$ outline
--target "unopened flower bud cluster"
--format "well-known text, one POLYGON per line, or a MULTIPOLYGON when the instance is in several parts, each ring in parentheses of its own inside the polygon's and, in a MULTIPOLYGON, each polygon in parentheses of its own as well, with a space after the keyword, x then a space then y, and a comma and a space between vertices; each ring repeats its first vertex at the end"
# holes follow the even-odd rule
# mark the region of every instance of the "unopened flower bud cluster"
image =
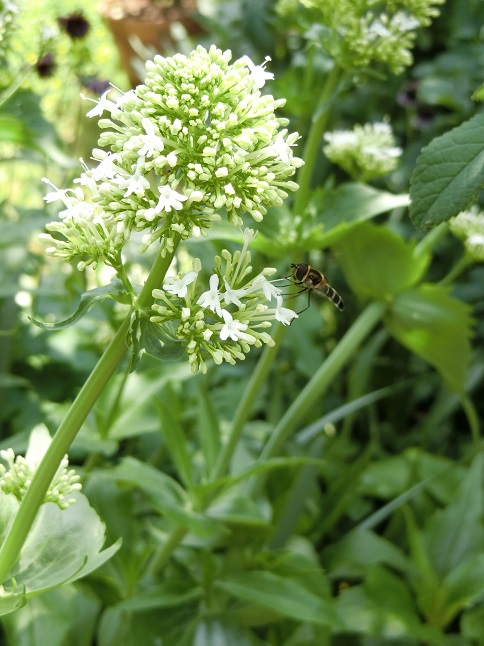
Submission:
POLYGON ((454 235, 461 239, 465 247, 466 252, 471 259, 476 262, 484 262, 484 212, 480 212, 476 206, 470 209, 462 212, 450 221, 450 229, 454 235))
POLYGON ((117 98, 111 97, 112 89, 105 93, 87 115, 93 117, 108 113, 109 117, 100 119, 99 124, 104 131, 92 156, 97 165, 94 169, 85 168, 74 189, 55 190, 46 196, 47 201, 61 199, 66 208, 59 214, 60 220, 46 227, 54 236, 46 236, 53 245, 47 252, 65 259, 79 258, 81 267, 102 262, 116 266, 121 249, 135 230, 143 233, 141 252, 158 240, 162 255, 173 251, 175 240, 200 236, 214 222, 226 217, 231 224, 241 226, 243 214, 249 214, 256 221, 261 221, 269 206, 278 206, 297 185, 289 179, 303 162, 291 153, 298 137, 283 128, 289 121, 275 116, 275 110, 286 102, 261 93, 260 89, 272 75, 245 56, 230 65, 231 52, 223 52, 212 46, 209 51, 200 46, 188 56, 178 54, 170 58, 157 57, 147 63, 147 77, 145 83, 117 98))
MULTIPOLYGON (((368 0, 299 0, 301 5, 310 10, 312 27, 310 31, 311 37, 319 42, 341 67, 359 71, 377 65, 384 67, 396 74, 401 73, 405 67, 412 63, 411 49, 415 40, 415 29, 428 25, 440 13, 436 6, 443 4, 445 0, 385 0, 381 2, 368 0)), ((295 2, 280 0, 279 11, 287 14, 294 11, 295 2)))
MULTIPOLYGON (((36 468, 30 461, 22 456, 16 456, 12 449, 8 449, 0 451, 0 457, 7 463, 8 469, 0 463, 0 489, 6 494, 13 494, 17 500, 21 502, 33 478, 36 468)), ((65 498, 73 492, 81 490, 80 476, 76 474, 74 470, 67 469, 69 463, 66 455, 65 456, 54 479, 45 495, 44 502, 53 502, 62 510, 66 509, 69 505, 73 503, 74 499, 65 498)))
POLYGON ((384 122, 371 124, 357 125, 351 130, 339 130, 325 133, 324 138, 327 143, 323 149, 327 157, 342 168, 354 179, 360 181, 367 181, 385 175, 394 170, 402 153, 402 149, 395 145, 395 140, 390 125, 384 122))
POLYGON ((206 372, 206 359, 211 358, 217 365, 225 361, 234 365, 236 359, 244 359, 252 346, 273 345, 273 340, 266 330, 274 319, 288 325, 297 314, 283 305, 281 290, 266 278, 276 272, 269 268, 252 277, 251 255, 247 248, 255 233, 247 228, 244 233, 244 247, 233 254, 224 249, 220 257, 216 257, 214 272, 209 279, 209 289, 200 286, 199 272, 201 268, 198 260, 194 261, 193 271, 167 278, 162 289, 152 291, 156 302, 152 307, 156 314, 150 320, 162 326, 169 322, 176 322, 175 336, 185 345, 192 370, 206 372))

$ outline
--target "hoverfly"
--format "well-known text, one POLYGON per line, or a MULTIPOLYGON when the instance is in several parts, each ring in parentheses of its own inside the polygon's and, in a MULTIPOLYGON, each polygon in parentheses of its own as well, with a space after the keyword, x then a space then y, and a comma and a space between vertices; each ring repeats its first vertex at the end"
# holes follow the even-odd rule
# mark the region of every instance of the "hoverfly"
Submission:
POLYGON ((328 282, 323 274, 306 263, 291 264, 292 272, 292 280, 294 284, 302 287, 299 293, 308 292, 308 302, 307 307, 302 310, 299 314, 309 308, 311 293, 314 291, 319 294, 326 296, 340 311, 344 311, 344 303, 342 298, 328 282))

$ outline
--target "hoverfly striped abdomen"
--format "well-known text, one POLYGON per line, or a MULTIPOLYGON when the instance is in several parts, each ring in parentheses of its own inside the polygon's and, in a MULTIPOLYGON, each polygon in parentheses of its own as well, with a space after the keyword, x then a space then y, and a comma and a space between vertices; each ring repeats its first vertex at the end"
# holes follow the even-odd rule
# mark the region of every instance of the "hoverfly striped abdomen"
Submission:
POLYGON ((308 291, 308 308, 310 304, 310 295, 312 291, 318 293, 327 297, 340 311, 344 311, 344 303, 342 298, 328 282, 324 275, 319 271, 312 268, 308 263, 302 263, 298 264, 290 264, 293 271, 292 278, 295 284, 301 286, 303 291, 308 291))

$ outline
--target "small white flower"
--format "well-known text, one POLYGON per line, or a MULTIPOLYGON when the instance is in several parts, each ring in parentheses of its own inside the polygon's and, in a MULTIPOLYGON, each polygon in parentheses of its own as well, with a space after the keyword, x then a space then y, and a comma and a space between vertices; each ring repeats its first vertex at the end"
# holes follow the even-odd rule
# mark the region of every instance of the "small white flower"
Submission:
MULTIPOLYGON (((110 179, 114 178, 116 174, 120 172, 121 168, 115 164, 120 161, 121 157, 118 153, 108 153, 106 156, 102 155, 103 157, 96 168, 92 172, 92 176, 94 180, 99 181, 106 179, 110 179)), ((94 150, 93 153, 93 159, 98 159, 104 151, 99 151, 100 154, 97 156, 94 154, 98 151, 94 150)))
POLYGON ((250 286, 247 290, 248 293, 262 292, 267 300, 269 301, 280 296, 281 290, 272 283, 265 278, 262 274, 257 275, 250 286))
POLYGON ((244 56, 243 59, 250 71, 253 79, 255 87, 258 89, 262 88, 267 80, 274 80, 274 74, 266 71, 264 66, 272 59, 268 56, 266 56, 264 62, 260 65, 256 66, 248 56, 244 56))
POLYGON ((294 143, 290 144, 285 141, 284 137, 278 136, 275 140, 269 147, 270 151, 284 163, 289 164, 292 158, 291 145, 297 145, 294 143))
POLYGON ((225 323, 221 330, 219 335, 221 340, 226 340, 230 337, 234 341, 242 340, 251 341, 252 337, 244 332, 248 327, 247 323, 246 325, 237 320, 233 319, 232 315, 224 308, 221 313, 225 323))
POLYGON ((55 202, 53 201, 62 200, 65 204, 66 194, 68 189, 61 190, 56 188, 47 178, 43 178, 42 181, 47 184, 52 186, 57 190, 47 193, 43 198, 45 202, 50 203, 55 202))
POLYGON ((95 116, 102 116, 105 110, 110 113, 117 108, 116 103, 106 98, 108 94, 112 89, 110 88, 104 92, 98 101, 94 99, 87 97, 81 93, 81 98, 95 103, 97 105, 89 111, 86 115, 87 117, 91 118, 95 116))
POLYGON ((216 313, 220 316, 222 316, 222 311, 220 301, 220 295, 218 289, 219 283, 219 279, 217 275, 213 274, 210 278, 209 283, 210 289, 202 294, 197 301, 197 304, 204 308, 207 308, 216 313))
POLYGON ((247 290, 243 289, 232 289, 228 283, 226 279, 224 279, 225 289, 223 296, 224 303, 227 305, 233 303, 239 307, 243 305, 239 297, 243 297, 247 294, 247 290))
POLYGON ((146 210, 145 215, 146 220, 151 221, 155 218, 156 215, 164 211, 169 213, 173 210, 181 210, 183 207, 182 202, 188 200, 187 196, 183 195, 172 189, 167 185, 159 187, 160 197, 158 203, 155 207, 146 210))
POLYGON ((163 289, 167 292, 178 297, 183 298, 187 295, 187 289, 188 285, 192 283, 196 279, 198 274, 193 271, 186 273, 181 279, 177 279, 172 277, 167 277, 166 281, 163 285, 163 289))
POLYGON ((277 305, 275 311, 275 316, 276 320, 280 321, 284 325, 290 325, 293 319, 297 318, 298 316, 294 311, 290 309, 283 306, 282 296, 277 296, 277 305))
POLYGON ((134 175, 130 176, 125 182, 126 188, 125 197, 127 197, 133 193, 141 197, 150 187, 150 183, 142 173, 142 165, 144 162, 144 157, 140 157, 137 163, 137 167, 134 175))
POLYGON ((163 151, 164 147, 164 144, 162 140, 156 132, 152 120, 147 118, 142 118, 142 124, 147 135, 141 135, 139 138, 144 145, 138 150, 138 155, 146 157, 152 157, 157 153, 163 151))

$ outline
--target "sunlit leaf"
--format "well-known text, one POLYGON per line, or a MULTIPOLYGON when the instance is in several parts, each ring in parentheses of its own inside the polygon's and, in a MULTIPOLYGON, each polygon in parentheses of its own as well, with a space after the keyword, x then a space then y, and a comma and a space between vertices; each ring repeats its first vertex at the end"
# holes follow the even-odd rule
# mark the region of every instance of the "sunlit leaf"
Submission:
POLYGON ((417 228, 427 230, 456 215, 474 202, 484 184, 484 114, 480 113, 454 129, 435 139, 424 149, 419 157, 411 179, 410 193, 412 200, 410 208, 410 217, 417 228))
POLYGON ((385 320, 388 330, 400 343, 424 359, 439 371, 449 389, 459 393, 463 392, 466 377, 471 355, 470 339, 471 335, 471 319, 469 306, 450 296, 447 289, 432 284, 424 284, 398 294, 392 303, 385 320))
POLYGON ((405 241, 402 237, 383 227, 368 223, 364 223, 353 228, 336 244, 340 255, 340 263, 346 279, 354 293, 363 296, 380 299, 386 299, 413 285, 421 278, 427 267, 430 257, 426 254, 419 254, 417 258, 414 252, 415 243, 405 241))
POLYGON ((230 575, 216 582, 217 586, 234 596, 245 601, 266 607, 282 616, 327 626, 337 626, 339 621, 334 609, 332 602, 318 596, 292 580, 266 571, 251 571, 242 573, 230 575))
POLYGON ((120 541, 103 550, 102 547, 105 541, 105 527, 83 494, 76 492, 71 495, 77 501, 65 510, 61 510, 53 503, 43 504, 20 554, 19 560, 10 574, 16 585, 4 584, 7 590, 18 591, 25 590, 27 596, 62 584, 68 581, 74 581, 90 573, 109 559, 120 548, 120 541))

